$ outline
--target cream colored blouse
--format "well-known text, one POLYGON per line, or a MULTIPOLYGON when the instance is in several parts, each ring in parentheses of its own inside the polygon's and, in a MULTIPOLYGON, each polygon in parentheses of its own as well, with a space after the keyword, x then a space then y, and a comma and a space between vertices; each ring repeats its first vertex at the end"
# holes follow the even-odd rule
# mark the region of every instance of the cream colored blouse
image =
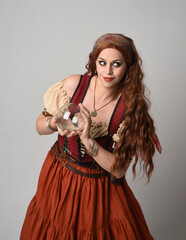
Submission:
MULTIPOLYGON (((44 97, 44 105, 46 109, 46 111, 55 116, 58 110, 62 105, 67 104, 70 102, 71 97, 68 96, 66 91, 63 88, 63 81, 66 79, 64 79, 59 82, 58 82, 53 85, 45 92, 44 97)), ((93 120, 91 125, 90 132, 90 136, 93 138, 102 137, 107 135, 108 133, 108 131, 109 123, 105 122, 94 122, 93 120)), ((123 125, 123 121, 119 126, 118 130, 117 131, 113 136, 113 141, 118 142, 119 140, 119 134, 118 134, 120 130, 123 125)))

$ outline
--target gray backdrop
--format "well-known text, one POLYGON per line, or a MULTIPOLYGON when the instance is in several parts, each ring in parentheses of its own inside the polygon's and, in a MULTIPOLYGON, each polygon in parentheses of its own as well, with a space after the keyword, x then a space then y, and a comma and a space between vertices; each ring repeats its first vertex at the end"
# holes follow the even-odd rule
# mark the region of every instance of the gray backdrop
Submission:
POLYGON ((11 240, 19 239, 19 235, 28 205, 36 190, 39 173, 48 149, 55 140, 58 135, 48 136, 39 136, 35 130, 35 121, 43 108, 43 94, 50 85, 71 74, 85 72, 85 65, 94 42, 100 35, 110 32, 117 32, 125 34, 134 39, 137 48, 143 60, 143 65, 145 73, 145 81, 151 92, 150 96, 152 103, 151 112, 156 123, 157 131, 163 147, 162 155, 156 154, 154 158, 155 164, 155 170, 150 183, 146 186, 144 179, 140 180, 141 174, 133 183, 131 169, 127 173, 128 182, 141 206, 151 232, 156 240, 166 240, 185 239, 186 231, 185 191, 186 187, 185 178, 186 167, 185 162, 186 137, 185 130, 185 121, 186 117, 185 106, 186 101, 184 79, 186 74, 185 59, 186 54, 185 47, 186 40, 185 27, 185 14, 186 2, 182 0, 117 0, 113 1, 103 0, 86 1, 40 0, 0 0, 0 31, 1 35, 0 50, 0 94, 1 100, 0 135, 1 139, 0 178, 0 239, 11 240))

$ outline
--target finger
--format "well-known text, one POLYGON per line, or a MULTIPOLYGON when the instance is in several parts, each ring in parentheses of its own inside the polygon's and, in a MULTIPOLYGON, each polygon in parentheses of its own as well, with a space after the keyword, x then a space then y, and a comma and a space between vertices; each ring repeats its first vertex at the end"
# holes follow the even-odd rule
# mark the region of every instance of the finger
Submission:
POLYGON ((69 137, 76 136, 77 135, 77 131, 73 131, 71 132, 67 135, 65 136, 69 137))
POLYGON ((62 130, 58 128, 58 131, 61 136, 64 136, 69 134, 69 131, 67 130, 62 130))
POLYGON ((91 118, 91 116, 89 110, 87 108, 83 107, 83 106, 82 104, 81 111, 81 112, 85 118, 86 117, 89 121, 91 118))
POLYGON ((86 123, 90 125, 92 121, 91 122, 91 118, 90 115, 85 113, 86 112, 81 111, 83 112, 81 112, 83 117, 85 121, 85 125, 86 123))
POLYGON ((77 131, 77 134, 81 134, 83 132, 84 128, 82 128, 82 129, 77 131))

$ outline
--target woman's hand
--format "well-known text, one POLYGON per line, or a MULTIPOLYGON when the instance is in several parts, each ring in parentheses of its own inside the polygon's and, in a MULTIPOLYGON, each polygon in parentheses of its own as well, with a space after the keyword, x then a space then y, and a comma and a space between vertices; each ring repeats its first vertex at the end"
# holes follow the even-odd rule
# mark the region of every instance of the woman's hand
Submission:
POLYGON ((70 137, 78 135, 78 132, 77 131, 73 131, 71 132, 68 130, 63 130, 60 128, 59 127, 57 124, 56 118, 54 116, 54 119, 52 117, 51 122, 52 120, 53 119, 53 124, 55 124, 57 128, 58 133, 62 136, 70 137))
POLYGON ((83 129, 81 131, 77 131, 77 133, 78 133, 81 140, 84 145, 85 145, 90 138, 90 132, 91 122, 92 124, 90 113, 88 109, 83 105, 80 102, 79 106, 80 106, 81 113, 83 117, 85 122, 84 125, 83 129))
POLYGON ((91 118, 89 110, 84 106, 81 104, 79 104, 81 112, 82 115, 85 122, 82 130, 78 131, 71 131, 71 132, 67 130, 62 130, 57 124, 56 118, 54 117, 51 118, 50 123, 51 127, 56 129, 61 136, 71 137, 74 136, 79 135, 80 138, 83 143, 87 143, 87 142, 90 138, 90 132, 91 122, 91 118))

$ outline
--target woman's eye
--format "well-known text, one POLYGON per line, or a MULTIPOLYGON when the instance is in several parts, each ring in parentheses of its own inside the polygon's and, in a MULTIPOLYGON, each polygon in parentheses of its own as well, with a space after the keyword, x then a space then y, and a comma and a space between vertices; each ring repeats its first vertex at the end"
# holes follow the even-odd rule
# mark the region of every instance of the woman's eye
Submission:
POLYGON ((105 66, 106 64, 107 63, 103 61, 99 61, 99 63, 101 66, 105 66))
POLYGON ((121 63, 119 62, 115 62, 114 61, 113 66, 117 67, 121 66, 121 63))

